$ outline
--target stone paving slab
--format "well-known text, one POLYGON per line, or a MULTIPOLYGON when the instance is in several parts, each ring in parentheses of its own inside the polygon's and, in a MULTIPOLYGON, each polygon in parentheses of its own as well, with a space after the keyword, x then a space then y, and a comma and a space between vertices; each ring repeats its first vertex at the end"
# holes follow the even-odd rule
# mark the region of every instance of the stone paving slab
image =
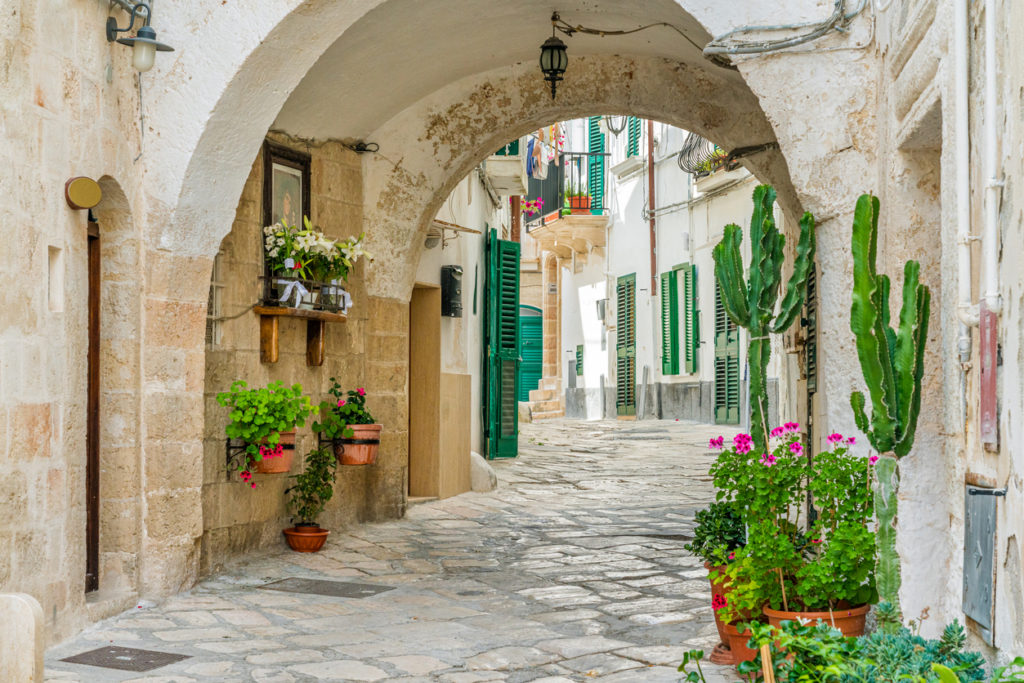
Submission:
MULTIPOLYGON (((693 513, 712 499, 706 444, 721 428, 676 421, 643 423, 555 420, 522 426, 519 458, 494 463, 500 482, 498 490, 415 505, 403 520, 335 530, 322 552, 305 556, 285 550, 253 556, 156 606, 145 605, 99 624, 47 652, 47 681, 183 683, 215 681, 446 681, 451 682, 680 681, 676 667, 687 649, 709 652, 717 641, 704 569, 682 546, 692 534, 693 513), (183 660, 143 674, 90 667, 58 660, 105 645, 124 646, 189 656, 183 660), (364 597, 341 597, 262 590, 261 586, 288 578, 369 584, 389 590, 364 597)), ((739 680, 734 669, 705 665, 709 683, 739 680)))

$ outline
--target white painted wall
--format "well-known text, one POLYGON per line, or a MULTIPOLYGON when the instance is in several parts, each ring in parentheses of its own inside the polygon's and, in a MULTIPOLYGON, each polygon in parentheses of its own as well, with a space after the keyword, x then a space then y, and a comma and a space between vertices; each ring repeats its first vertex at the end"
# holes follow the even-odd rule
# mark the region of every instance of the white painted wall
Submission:
POLYGON ((462 318, 442 317, 441 330, 441 372, 471 375, 472 449, 479 453, 484 453, 481 404, 483 338, 484 286, 487 270, 485 258, 485 234, 489 228, 496 228, 500 236, 506 235, 511 216, 504 197, 496 208, 479 177, 476 170, 459 182, 435 217, 439 220, 480 231, 479 235, 470 233, 445 230, 442 243, 423 252, 416 271, 416 283, 440 285, 441 267, 447 265, 461 265, 463 269, 462 318))

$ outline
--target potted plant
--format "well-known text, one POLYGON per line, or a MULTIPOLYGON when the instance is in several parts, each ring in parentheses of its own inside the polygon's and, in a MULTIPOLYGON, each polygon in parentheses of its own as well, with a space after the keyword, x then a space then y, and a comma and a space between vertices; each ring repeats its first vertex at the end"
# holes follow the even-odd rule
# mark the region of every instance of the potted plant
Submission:
POLYGON ((333 442, 336 457, 342 465, 365 465, 374 463, 377 456, 382 425, 376 422, 365 406, 366 390, 361 387, 355 390, 344 392, 337 380, 331 377, 332 386, 329 392, 333 399, 321 403, 321 419, 313 425, 314 431, 318 432, 322 440, 333 442))
MULTIPOLYGON (((737 511, 734 502, 713 502, 706 508, 697 512, 695 516, 694 540, 684 546, 689 551, 704 560, 704 567, 708 570, 712 596, 712 607, 721 642, 712 653, 711 660, 716 663, 728 663, 732 661, 731 655, 723 651, 729 649, 729 638, 726 625, 720 617, 720 611, 728 601, 732 589, 724 575, 725 565, 735 557, 735 552, 745 544, 745 531, 742 517, 737 511)), ((712 439, 712 445, 716 444, 718 440, 712 439)))
MULTIPOLYGON (((828 437, 833 449, 807 461, 797 423, 789 423, 770 432, 769 451, 756 457, 749 434, 737 435, 732 447, 724 450, 711 470, 721 498, 733 501, 742 512, 747 529, 746 546, 735 551, 734 560, 719 573, 733 585, 721 618, 739 632, 738 624, 765 619, 776 624, 792 619, 823 620, 852 636, 862 633, 868 605, 876 600, 874 581, 874 535, 867 527, 870 519, 869 460, 852 456, 848 448, 854 441, 836 433, 828 437), (812 521, 804 515, 808 491, 814 496, 818 516, 812 521)), ((732 638, 734 656, 753 656, 753 650, 738 651, 732 638)))
POLYGON ((572 191, 569 194, 569 206, 573 214, 579 213, 584 214, 589 214, 589 210, 591 206, 591 198, 586 190, 572 191))
POLYGON ((295 484, 284 491, 289 497, 287 504, 294 526, 283 530, 283 534, 292 550, 299 552, 318 552, 324 544, 329 531, 320 527, 316 521, 333 495, 333 486, 336 474, 337 460, 332 452, 327 449, 318 448, 311 451, 306 457, 304 471, 295 476, 295 484))
POLYGON ((349 273, 360 257, 371 257, 363 248, 365 232, 345 240, 331 240, 318 233, 319 237, 313 248, 314 255, 311 261, 311 271, 315 279, 320 282, 319 289, 319 301, 324 309, 334 311, 340 309, 346 313, 352 299, 340 283, 347 282, 349 273))
POLYGON ((296 384, 289 388, 279 381, 271 383, 266 387, 249 389, 245 381, 239 380, 232 384, 229 391, 218 393, 217 400, 219 404, 230 409, 229 418, 225 431, 228 438, 240 440, 244 446, 233 451, 232 465, 238 470, 243 481, 255 488, 255 483, 251 481, 253 469, 262 473, 281 473, 289 471, 294 454, 295 428, 305 426, 305 420, 317 409, 311 405, 309 398, 303 395, 301 384, 296 384))

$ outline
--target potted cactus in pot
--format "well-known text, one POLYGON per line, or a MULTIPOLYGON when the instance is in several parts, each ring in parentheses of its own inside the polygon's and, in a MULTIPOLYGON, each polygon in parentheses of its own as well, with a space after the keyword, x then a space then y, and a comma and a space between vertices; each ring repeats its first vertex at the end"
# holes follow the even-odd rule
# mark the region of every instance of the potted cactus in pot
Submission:
POLYGON ((333 486, 335 479, 337 460, 329 449, 316 448, 307 455, 303 472, 295 476, 295 484, 284 491, 289 497, 288 508, 292 515, 293 527, 282 530, 291 549, 300 552, 315 552, 320 550, 324 544, 329 531, 320 527, 316 521, 333 495, 333 486))

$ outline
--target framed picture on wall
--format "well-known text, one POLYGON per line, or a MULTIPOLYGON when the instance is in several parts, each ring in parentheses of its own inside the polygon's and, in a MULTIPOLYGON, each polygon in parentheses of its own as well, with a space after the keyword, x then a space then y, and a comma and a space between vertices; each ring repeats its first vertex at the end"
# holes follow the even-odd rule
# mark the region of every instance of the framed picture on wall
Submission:
POLYGON ((266 141, 264 147, 264 175, 263 198, 264 226, 282 222, 290 226, 301 226, 303 216, 310 216, 310 156, 266 141))

